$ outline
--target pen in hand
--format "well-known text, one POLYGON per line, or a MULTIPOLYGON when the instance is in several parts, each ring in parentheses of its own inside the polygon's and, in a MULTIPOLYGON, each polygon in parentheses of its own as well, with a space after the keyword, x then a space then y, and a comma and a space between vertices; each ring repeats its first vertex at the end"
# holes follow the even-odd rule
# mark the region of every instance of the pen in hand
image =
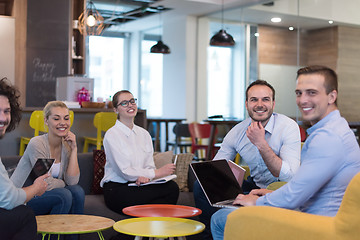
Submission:
POLYGON ((176 166, 176 161, 177 163, 178 154, 177 156, 176 154, 175 159, 173 164, 176 166))

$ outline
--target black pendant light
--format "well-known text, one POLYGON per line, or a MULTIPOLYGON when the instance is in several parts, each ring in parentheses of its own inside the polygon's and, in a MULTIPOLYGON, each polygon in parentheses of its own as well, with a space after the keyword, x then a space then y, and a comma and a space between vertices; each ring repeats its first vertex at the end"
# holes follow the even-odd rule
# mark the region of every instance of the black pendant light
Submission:
MULTIPOLYGON (((160 37, 159 41, 155 45, 151 47, 150 52, 153 53, 169 54, 171 52, 169 47, 165 44, 162 41, 161 37, 161 33, 160 32, 160 37)), ((161 25, 161 12, 164 8, 163 6, 159 6, 158 8, 160 12, 159 15, 159 19, 161 25)))
POLYGON ((169 54, 170 52, 170 48, 166 45, 160 40, 153 46, 152 45, 150 52, 152 53, 156 53, 169 54))
POLYGON ((224 11, 224 7, 223 0, 222 1, 222 29, 211 38, 210 43, 211 46, 234 46, 235 44, 233 37, 224 30, 224 16, 223 18, 224 11))

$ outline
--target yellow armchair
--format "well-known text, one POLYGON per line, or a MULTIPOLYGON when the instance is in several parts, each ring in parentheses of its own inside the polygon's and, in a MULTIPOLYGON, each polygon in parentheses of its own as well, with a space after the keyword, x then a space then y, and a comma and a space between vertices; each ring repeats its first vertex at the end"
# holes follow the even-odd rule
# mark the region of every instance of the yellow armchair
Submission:
POLYGON ((321 216, 299 212, 297 211, 265 206, 247 207, 240 208, 229 215, 226 223, 224 239, 229 240, 239 239, 239 236, 244 235, 246 239, 259 240, 286 240, 290 239, 295 240, 318 240, 322 239, 331 240, 342 240, 359 239, 360 233, 360 206, 359 202, 360 196, 360 172, 351 181, 345 193, 342 203, 336 216, 332 217, 321 216))

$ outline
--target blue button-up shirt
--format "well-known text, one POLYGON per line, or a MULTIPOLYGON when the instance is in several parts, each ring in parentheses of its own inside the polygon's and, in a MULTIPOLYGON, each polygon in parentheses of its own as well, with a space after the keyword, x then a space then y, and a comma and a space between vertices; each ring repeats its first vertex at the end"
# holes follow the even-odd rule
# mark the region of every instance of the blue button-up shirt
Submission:
POLYGON ((255 145, 251 143, 246 134, 247 129, 251 123, 251 117, 233 127, 225 137, 220 149, 213 160, 222 159, 233 160, 238 152, 241 157, 246 163, 249 166, 252 177, 257 186, 264 188, 274 181, 288 181, 293 177, 300 165, 300 155, 301 147, 299 126, 295 121, 281 114, 273 113, 265 127, 265 138, 269 145, 276 155, 282 159, 282 165, 279 176, 278 178, 273 176, 267 167, 259 151, 255 145))
POLYGON ((347 121, 341 117, 339 111, 335 110, 307 130, 309 135, 302 149, 301 158, 301 165, 298 171, 291 181, 279 189, 262 197, 258 198, 256 205, 263 205, 272 206, 290 209, 299 209, 304 212, 327 216, 335 216, 338 210, 347 186, 350 181, 360 170, 360 150, 354 134, 348 125, 347 121))

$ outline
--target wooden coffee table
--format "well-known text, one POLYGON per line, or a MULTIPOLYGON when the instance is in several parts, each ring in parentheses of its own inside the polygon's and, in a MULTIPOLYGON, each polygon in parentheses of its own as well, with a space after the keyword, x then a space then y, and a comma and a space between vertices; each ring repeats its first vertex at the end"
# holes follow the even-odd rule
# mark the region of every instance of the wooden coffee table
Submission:
POLYGON ((122 220, 115 223, 113 227, 116 231, 126 234, 136 236, 134 240, 140 240, 144 237, 148 237, 153 238, 160 240, 168 238, 172 239, 176 237, 179 239, 185 239, 186 236, 193 235, 199 233, 203 231, 206 226, 198 221, 181 218, 163 217, 141 217, 139 218, 135 218, 122 220))
POLYGON ((51 234, 57 234, 59 240, 60 235, 67 234, 80 234, 97 232, 100 240, 104 240, 104 238, 101 231, 111 228, 114 225, 115 221, 111 219, 103 217, 98 216, 86 215, 64 214, 59 214, 57 215, 46 215, 36 216, 38 232, 42 234, 42 239, 45 239, 46 234, 49 234, 49 240, 51 234))

